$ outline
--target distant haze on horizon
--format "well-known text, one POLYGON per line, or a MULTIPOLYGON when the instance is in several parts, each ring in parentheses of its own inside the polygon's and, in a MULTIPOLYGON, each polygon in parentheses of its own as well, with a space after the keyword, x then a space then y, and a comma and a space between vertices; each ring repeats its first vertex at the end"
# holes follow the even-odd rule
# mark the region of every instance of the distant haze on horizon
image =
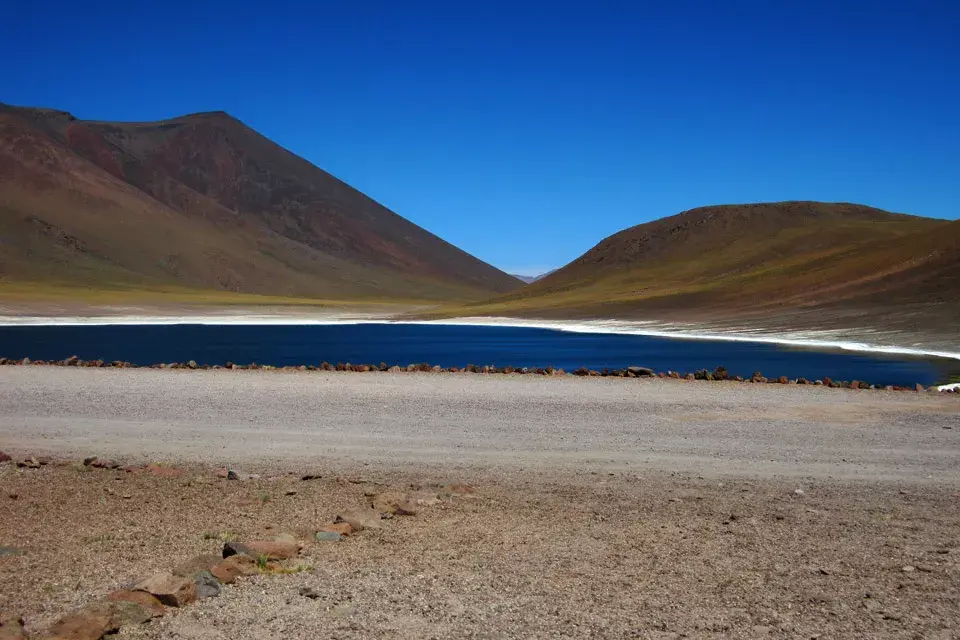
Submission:
POLYGON ((199 111, 223 110, 430 231, 507 272, 535 276, 569 262, 612 233, 646 221, 709 204, 796 200, 856 202, 905 213, 952 219, 960 214, 960 18, 960 4, 943 2, 919 5, 864 2, 769 3, 760 1, 651 3, 598 2, 579 8, 518 2, 463 6, 458 3, 307 3, 167 2, 162 12, 151 6, 115 2, 43 4, 16 0, 6 4, 0 31, 0 102, 64 109, 83 119, 151 121, 199 111))

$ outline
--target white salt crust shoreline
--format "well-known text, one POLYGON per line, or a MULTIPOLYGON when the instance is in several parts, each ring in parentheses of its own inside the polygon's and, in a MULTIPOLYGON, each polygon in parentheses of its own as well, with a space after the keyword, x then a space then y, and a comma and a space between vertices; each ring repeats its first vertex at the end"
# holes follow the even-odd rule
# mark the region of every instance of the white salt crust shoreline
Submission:
MULTIPOLYGON (((777 332, 760 329, 739 328, 727 330, 704 329, 691 325, 686 327, 654 321, 592 320, 547 320, 500 317, 469 317, 439 320, 396 320, 389 316, 366 314, 295 315, 274 314, 205 314, 201 315, 168 315, 36 316, 0 316, 0 326, 99 326, 122 325, 303 325, 384 324, 483 326, 545 329, 577 333, 634 335, 680 339, 777 344, 805 348, 825 349, 951 359, 960 360, 960 351, 942 351, 919 346, 883 345, 849 338, 853 332, 848 330, 820 330, 800 332, 777 332)), ((866 331, 865 340, 869 340, 870 331, 866 331)))

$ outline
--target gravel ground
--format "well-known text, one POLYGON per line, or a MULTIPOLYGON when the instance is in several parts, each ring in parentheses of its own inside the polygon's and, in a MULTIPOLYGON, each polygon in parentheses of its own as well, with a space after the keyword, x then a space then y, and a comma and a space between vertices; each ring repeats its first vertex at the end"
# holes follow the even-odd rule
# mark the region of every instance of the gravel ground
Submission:
POLYGON ((16 456, 45 452, 75 460, 31 470, 0 463, 0 542, 23 553, 0 556, 0 610, 23 614, 32 630, 42 629, 68 610, 197 554, 218 551, 222 537, 255 538, 285 532, 306 535, 375 491, 466 481, 476 491, 339 542, 309 545, 295 574, 256 577, 225 588, 222 595, 120 633, 119 637, 220 639, 488 637, 749 638, 960 638, 960 401, 954 396, 687 382, 459 375, 69 370, 43 367, 0 368, 0 448, 16 456), (175 476, 87 468, 76 461, 92 454, 128 462, 165 461, 183 471, 175 476), (228 463, 263 475, 254 481, 217 479, 214 467, 228 463), (315 600, 298 595, 307 585, 317 591, 315 600), (318 480, 299 480, 307 472, 323 476, 318 480))
POLYGON ((456 374, 363 374, 308 372, 129 370, 78 369, 54 367, 1 367, 0 372, 0 446, 20 451, 102 455, 206 463, 292 462, 316 459, 375 461, 395 465, 485 465, 584 468, 651 468, 712 474, 787 475, 871 479, 928 479, 953 483, 960 481, 960 397, 900 392, 850 391, 802 386, 627 379, 456 374))

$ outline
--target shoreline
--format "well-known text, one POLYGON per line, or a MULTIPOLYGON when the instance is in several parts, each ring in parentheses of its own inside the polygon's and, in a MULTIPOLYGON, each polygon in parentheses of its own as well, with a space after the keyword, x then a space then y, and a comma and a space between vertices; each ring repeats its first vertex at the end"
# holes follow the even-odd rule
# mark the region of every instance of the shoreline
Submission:
POLYGON ((834 380, 828 376, 813 381, 803 377, 791 378, 784 375, 768 377, 758 373, 751 377, 732 375, 722 365, 712 371, 701 369, 694 372, 658 371, 640 366, 616 368, 589 369, 583 366, 569 371, 553 367, 527 367, 472 365, 444 367, 423 363, 405 365, 336 363, 285 365, 278 366, 258 363, 242 364, 227 362, 223 364, 198 363, 194 361, 138 364, 125 361, 83 360, 75 356, 59 360, 43 360, 0 358, 0 367, 37 367, 171 371, 252 371, 298 373, 355 373, 456 375, 467 374, 486 376, 527 376, 559 379, 573 377, 641 379, 686 382, 724 382, 753 385, 791 385, 867 391, 910 392, 940 394, 960 394, 960 382, 941 385, 880 385, 858 380, 834 380))
MULTIPOLYGON (((803 348, 960 360, 960 346, 956 352, 934 348, 880 343, 863 339, 855 332, 848 330, 780 331, 759 328, 716 329, 695 324, 681 325, 657 321, 635 321, 611 319, 576 320, 554 320, 505 317, 467 317, 438 320, 417 320, 397 319, 396 315, 346 312, 317 315, 287 314, 224 314, 45 316, 0 316, 0 328, 12 326, 51 326, 176 325, 316 326, 354 324, 381 324, 459 326, 482 326, 543 329, 574 333, 634 335, 672 339, 772 344, 803 348)), ((858 333, 878 333, 865 329, 858 333)))

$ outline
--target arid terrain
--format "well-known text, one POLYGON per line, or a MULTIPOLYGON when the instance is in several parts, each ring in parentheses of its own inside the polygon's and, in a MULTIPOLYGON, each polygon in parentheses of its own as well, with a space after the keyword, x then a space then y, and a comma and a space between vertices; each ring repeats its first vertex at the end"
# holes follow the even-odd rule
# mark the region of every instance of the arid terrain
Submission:
POLYGON ((0 558, 0 610, 25 617, 28 632, 43 630, 69 611, 202 553, 218 553, 226 540, 248 540, 288 533, 304 540, 345 512, 391 491, 435 494, 440 502, 386 520, 337 542, 310 542, 286 573, 270 572, 223 586, 220 593, 146 623, 122 627, 119 638, 495 637, 746 638, 766 637, 954 638, 960 633, 960 399, 955 395, 661 380, 487 376, 472 374, 373 374, 243 371, 86 370, 45 367, 0 368, 0 447, 14 458, 0 465, 0 544, 17 550, 0 558), (45 454, 50 463, 29 469, 14 463, 45 454), (225 467, 239 470, 235 480, 222 477, 225 467), (97 455, 106 468, 82 464, 97 455))
POLYGON ((212 304, 249 301, 257 296, 292 297, 317 303, 362 300, 376 302, 442 300, 482 297, 521 286, 521 282, 433 235, 223 112, 193 114, 161 122, 127 123, 84 121, 59 110, 0 105, 0 298, 59 299, 70 301, 141 298, 154 302, 194 297, 203 291, 212 304))
POLYGON ((634 226, 608 237, 565 266, 528 285, 488 300, 448 306, 431 313, 435 316, 485 315, 564 319, 612 319, 733 325, 774 331, 829 329, 894 332, 923 341, 958 344, 960 335, 956 320, 960 313, 960 223, 889 212, 858 204, 793 201, 701 207, 634 226))

